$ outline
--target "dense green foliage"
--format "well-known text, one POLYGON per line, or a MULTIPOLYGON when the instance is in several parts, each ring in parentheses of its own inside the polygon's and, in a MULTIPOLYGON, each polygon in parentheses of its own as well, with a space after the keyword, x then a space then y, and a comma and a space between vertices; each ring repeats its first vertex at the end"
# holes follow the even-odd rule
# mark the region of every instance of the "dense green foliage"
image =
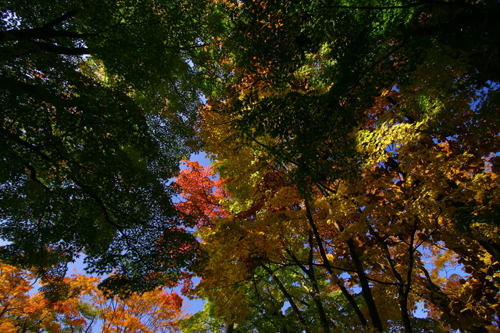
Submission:
POLYGON ((2 61, 1 80, 2 125, 1 130, 1 237, 11 243, 2 249, 2 258, 26 267, 37 265, 42 271, 49 268, 51 274, 64 274, 65 265, 84 252, 90 272, 109 273, 117 270, 121 277, 113 283, 133 284, 135 289, 148 290, 160 283, 177 279, 183 267, 190 266, 196 255, 197 240, 181 228, 182 219, 171 203, 176 191, 168 182, 178 171, 178 161, 198 146, 193 143, 192 128, 198 102, 197 75, 188 63, 187 53, 194 47, 201 30, 194 30, 203 7, 164 1, 104 2, 100 1, 2 1, 2 25, 0 33, 2 61))

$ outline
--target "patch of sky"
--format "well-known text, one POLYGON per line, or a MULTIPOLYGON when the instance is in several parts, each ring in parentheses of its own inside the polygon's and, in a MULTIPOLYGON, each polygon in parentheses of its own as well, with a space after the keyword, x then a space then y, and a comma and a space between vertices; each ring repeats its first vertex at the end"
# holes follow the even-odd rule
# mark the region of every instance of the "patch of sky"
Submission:
POLYGON ((475 110, 483 104, 486 100, 490 92, 491 91, 495 91, 499 89, 500 89, 500 82, 494 82, 489 80, 484 83, 484 84, 480 89, 476 90, 475 94, 476 96, 474 100, 472 101, 471 106, 473 110, 475 110))

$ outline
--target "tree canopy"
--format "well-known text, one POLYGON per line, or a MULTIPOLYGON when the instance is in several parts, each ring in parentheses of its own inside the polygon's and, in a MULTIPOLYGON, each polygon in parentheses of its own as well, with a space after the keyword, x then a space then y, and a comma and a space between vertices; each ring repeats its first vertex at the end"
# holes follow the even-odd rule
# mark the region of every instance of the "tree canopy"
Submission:
POLYGON ((2 121, 1 134, 2 173, 1 180, 1 237, 10 243, 2 248, 2 258, 25 267, 36 264, 42 273, 47 269, 62 276, 66 264, 83 252, 90 272, 107 273, 119 270, 121 282, 117 280, 113 284, 135 284, 138 289, 148 290, 168 281, 175 281, 184 267, 191 265, 197 254, 197 240, 182 228, 183 219, 173 206, 172 198, 177 192, 168 182, 179 170, 178 161, 197 149, 192 130, 199 94, 196 84, 198 74, 188 62, 190 49, 195 48, 201 31, 193 31, 203 10, 201 4, 160 1, 105 2, 99 1, 2 1, 1 51, 2 55, 1 80, 2 121))
MULTIPOLYGON (((498 1, 349 1, 158 1, 66 2, 5 2, 1 35, 2 134, 1 237, 12 243, 2 248, 3 259, 25 267, 35 264, 45 276, 55 276, 64 264, 84 252, 90 271, 101 273, 116 271, 102 286, 131 291, 154 290, 155 286, 186 279, 185 293, 207 300, 205 310, 179 324, 187 332, 231 331, 250 332, 423 332, 427 331, 498 332, 500 325, 499 153, 500 29, 498 1), (179 161, 200 148, 213 160, 213 166, 205 169, 193 161, 184 161, 186 168, 179 173, 179 161), (428 312, 427 319, 414 316, 419 304, 428 312), (203 280, 194 288, 187 281, 196 274, 203 280), (198 100, 202 92, 208 98, 202 105, 198 100), (181 192, 180 202, 171 198, 181 192)), ((47 287, 57 296, 57 282, 47 287)))
POLYGON ((154 333, 159 332, 172 332, 179 331, 176 322, 184 316, 181 315, 183 302, 182 298, 174 292, 170 293, 157 289, 145 293, 141 295, 134 293, 127 299, 122 299, 116 296, 108 300, 97 287, 100 278, 74 274, 60 281, 60 285, 64 291, 56 297, 42 288, 36 293, 30 293, 36 281, 34 274, 28 271, 20 270, 12 266, 0 263, 0 328, 5 332, 89 332, 100 320, 102 332, 121 332, 125 331, 154 333))
MULTIPOLYGON (((207 50, 207 71, 217 82, 200 114, 202 120, 198 130, 222 180, 225 193, 219 201, 226 211, 212 215, 211 221, 200 226, 197 234, 208 257, 202 281, 193 293, 208 300, 206 312, 187 321, 188 329, 204 331, 206 316, 213 317, 212 324, 229 323, 238 331, 272 332, 431 331, 494 332, 498 330, 499 264, 497 159, 499 138, 497 67, 486 58, 498 58, 498 25, 492 16, 500 10, 497 2, 386 1, 326 2, 221 1, 214 6, 214 13, 227 19, 207 50), (414 313, 420 301, 429 312, 427 319, 415 318, 414 313), (456 273, 446 276, 449 267, 455 267, 456 273)), ((191 187, 184 187, 188 206, 210 215, 210 197, 196 196, 191 187)), ((192 166, 192 180, 207 176, 192 166)))

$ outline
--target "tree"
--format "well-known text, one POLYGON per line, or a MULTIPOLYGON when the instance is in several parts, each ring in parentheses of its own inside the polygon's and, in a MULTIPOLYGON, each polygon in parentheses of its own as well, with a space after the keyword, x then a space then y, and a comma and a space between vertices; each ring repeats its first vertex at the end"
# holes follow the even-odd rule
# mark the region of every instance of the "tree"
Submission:
POLYGON ((87 332, 98 320, 102 321, 102 332, 109 332, 137 331, 146 332, 173 332, 177 330, 176 322, 182 318, 182 299, 174 292, 170 293, 157 289, 140 295, 134 292, 129 299, 121 299, 116 296, 108 300, 97 287, 100 278, 74 274, 70 277, 66 277, 61 283, 60 294, 56 295, 42 290, 30 296, 28 292, 37 281, 33 279, 34 275, 26 271, 20 270, 10 265, 2 264, 1 273, 0 306, 2 310, 0 314, 2 332, 87 332))
MULTIPOLYGON (((449 111, 471 117, 469 102, 459 103, 461 96, 446 97, 443 103, 412 105, 413 114, 401 113, 402 107, 390 108, 394 100, 408 107, 415 102, 411 92, 393 90, 378 97, 374 108, 367 111, 365 122, 356 133, 359 153, 366 157, 358 180, 318 183, 304 199, 299 188, 282 173, 273 171, 266 162, 266 151, 258 144, 238 150, 228 144, 227 136, 231 136, 231 123, 212 111, 216 106, 205 110, 206 127, 201 132, 206 134, 207 145, 219 159, 216 167, 227 172, 230 179, 225 185, 229 195, 223 202, 232 216, 212 218, 212 224, 201 227, 198 233, 209 259, 197 292, 214 303, 213 316, 234 320, 241 327, 267 331, 260 324, 265 316, 265 323, 281 327, 279 311, 271 306, 287 301, 297 317, 293 329, 316 331, 359 329, 363 326, 402 329, 409 331, 446 329, 450 327, 467 331, 494 329, 499 287, 494 276, 499 267, 492 250, 498 244, 495 222, 473 218, 476 232, 462 228, 462 216, 491 216, 496 210, 497 176, 488 165, 489 155, 481 149, 495 149, 496 136, 484 135, 480 142, 463 145, 478 150, 464 150, 454 143, 474 138, 470 133, 474 127, 457 131, 453 138, 441 142, 436 134, 436 122, 449 111), (424 300, 429 309, 435 309, 431 318, 425 321, 412 318, 411 312, 418 300, 424 300), (449 281, 440 277, 440 271, 459 261, 471 275, 452 275, 449 281), (335 290, 343 305, 329 301, 330 290, 335 290), (268 288, 274 289, 277 298, 272 301, 264 299, 268 288), (348 307, 352 315, 344 319, 334 313, 348 307), (478 306, 471 310, 464 301, 477 299, 478 306), (406 116, 420 120, 409 123, 406 116), (419 111, 429 112, 425 119, 419 111), (322 307, 325 319, 319 318, 322 307), (354 293, 353 285, 362 292, 354 293), (313 326, 323 322, 324 328, 313 326)), ((468 123, 459 117, 458 123, 468 123)))
POLYGON ((206 65, 207 76, 215 77, 222 83, 207 94, 216 102, 227 102, 218 106, 218 111, 229 115, 235 129, 235 138, 244 145, 260 136, 272 139, 258 143, 269 151, 269 161, 278 167, 285 161, 293 164, 285 172, 299 181, 318 181, 330 177, 346 177, 356 171, 355 166, 362 157, 358 156, 349 133, 359 125, 366 109, 373 105, 373 96, 397 83, 404 84, 421 65, 437 54, 444 56, 460 77, 449 89, 464 89, 477 90, 489 80, 495 81, 496 69, 481 70, 482 64, 476 54, 495 55, 499 50, 488 45, 499 45, 494 40, 499 27, 491 19, 499 9, 495 2, 433 2, 423 1, 398 3, 373 1, 357 2, 346 1, 333 5, 322 2, 223 1, 217 4, 213 15, 222 16, 223 27, 213 31, 216 36, 211 44, 207 46, 210 61, 206 65))
POLYGON ((110 273, 117 268, 119 274, 104 283, 118 287, 133 284, 137 290, 148 290, 179 277, 183 267, 190 266, 196 256, 197 240, 180 227, 184 220, 172 205, 171 197, 177 193, 167 182, 178 172, 178 161, 198 147, 193 142, 191 129, 198 101, 197 74, 188 63, 188 53, 197 48, 197 40, 204 32, 195 28, 203 12, 203 3, 156 1, 112 2, 92 1, 2 1, 2 25, 0 29, 2 125, 1 130, 1 237, 10 243, 2 248, 2 258, 23 267, 37 266, 41 274, 64 276, 65 265, 83 253, 90 272, 110 273))
POLYGON ((68 10, 66 2, 38 2, 34 12, 22 2, 6 2, 1 40, 4 63, 2 74, 4 116, 2 134, 2 236, 13 243, 3 249, 3 257, 26 267, 36 262, 50 283, 43 287, 56 299, 66 291, 60 265, 84 251, 91 270, 99 272, 119 271, 103 284, 130 293, 134 290, 152 290, 158 285, 191 275, 181 273, 184 267, 203 263, 202 281, 193 292, 208 299, 207 311, 186 322, 186 328, 292 332, 460 330, 464 332, 498 331, 500 240, 498 236, 499 66, 499 1, 343 1, 332 4, 321 1, 260 1, 174 2, 83 2, 68 10), (171 188, 167 180, 176 174, 178 160, 201 145, 216 162, 213 169, 203 169, 192 161, 171 188), (197 122, 193 118, 197 84, 209 96, 197 122), (412 311, 421 300, 431 315, 423 321, 413 317, 412 311), (447 266, 461 266, 466 272, 443 279, 442 274, 447 266), (169 198, 180 188, 185 201, 174 205, 169 198), (196 228, 201 244, 180 225, 196 228))
POLYGON ((101 312, 100 319, 103 320, 103 331, 108 332, 122 332, 126 330, 142 332, 178 332, 177 322, 184 317, 182 313, 183 300, 175 291, 169 294, 158 289, 142 294, 133 294, 130 298, 124 299, 120 299, 116 297, 112 300, 107 300, 100 298, 99 308, 101 312))
POLYGON ((494 66, 487 71, 455 38, 461 39, 487 57, 497 52, 497 47, 488 48, 498 26, 486 22, 499 10, 498 3, 432 2, 338 4, 254 1, 219 2, 213 12, 226 14, 225 29, 207 49, 213 57, 217 51, 221 58, 207 64, 207 72, 222 82, 202 111, 199 132, 221 178, 229 180, 223 185, 229 196, 222 202, 231 216, 212 218, 212 223, 197 232, 209 257, 197 293, 213 302, 211 314, 249 330, 265 331, 270 329, 262 324, 262 317, 278 331, 393 330, 415 331, 459 329, 464 332, 495 331, 498 327, 498 247, 496 155, 498 151, 498 87, 494 66), (279 324, 279 309, 271 306, 286 300, 295 320, 293 328, 279 324), (413 317, 412 311, 421 300, 433 315, 423 321, 413 317), (447 266, 463 265, 465 272, 446 279, 440 276, 447 266), (276 303, 254 301, 270 289, 276 303), (352 315, 348 319, 333 315, 347 308, 352 315), (464 32, 463 18, 479 38, 464 32), (341 297, 331 301, 331 290, 341 297), (466 305, 474 299, 478 306, 466 305))
POLYGON ((229 212, 225 210, 221 202, 225 201, 229 195, 223 189, 224 182, 221 178, 215 180, 216 174, 212 166, 205 168, 197 162, 187 160, 183 162, 187 168, 182 170, 174 183, 182 190, 181 195, 184 200, 175 205, 178 210, 194 219, 195 224, 193 226, 201 227, 202 226, 210 226, 212 218, 229 216, 229 212))

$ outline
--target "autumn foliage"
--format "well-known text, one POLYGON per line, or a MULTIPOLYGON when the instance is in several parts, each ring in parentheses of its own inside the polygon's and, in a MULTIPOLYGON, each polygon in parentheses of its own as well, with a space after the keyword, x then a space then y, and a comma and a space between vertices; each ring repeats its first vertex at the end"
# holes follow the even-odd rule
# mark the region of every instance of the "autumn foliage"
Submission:
MULTIPOLYGON (((220 1, 214 11, 238 13, 238 20, 227 19, 230 31, 220 35, 205 50, 218 60, 207 64, 208 72, 222 83, 200 110, 199 134, 215 168, 208 171, 226 180, 222 185, 223 196, 206 198, 216 184, 207 182, 205 171, 193 167, 182 174, 210 188, 195 196, 192 187, 180 184, 190 207, 206 207, 217 202, 224 210, 206 214, 196 230, 209 260, 194 294, 208 301, 204 314, 189 320, 186 331, 199 329, 209 316, 214 327, 222 322, 240 331, 321 332, 384 331, 426 332, 431 331, 498 332, 500 325, 500 245, 498 217, 500 190, 498 167, 500 136, 497 67, 486 70, 473 54, 460 45, 459 39, 478 49, 487 47, 491 32, 499 29, 483 20, 499 7, 491 2, 468 4, 460 2, 394 4, 386 6, 376 2, 334 4, 323 2, 220 1), (477 32, 478 38, 466 32, 466 28, 477 32), (415 314, 420 307, 427 315, 415 314), (467 18, 468 28, 461 26, 467 18)), ((489 48, 495 55, 499 48, 489 48)))
POLYGON ((0 133, 5 153, 0 191, 1 237, 11 243, 0 248, 0 256, 13 264, 45 273, 39 293, 29 294, 35 275, 2 262, 0 291, 0 331, 83 331, 99 319, 105 332, 163 332, 320 332, 500 332, 500 6, 498 0, 327 0, 107 1, 87 1, 66 13, 68 1, 34 1, 44 10, 32 11, 27 1, 9 2, 0 41, 5 58, 1 73, 3 124, 0 133), (80 275, 62 278, 51 274, 84 253, 91 272, 115 273, 101 284, 112 298, 106 299, 93 278, 80 275), (186 319, 181 313, 182 298, 156 287, 175 284, 184 279, 183 294, 206 301, 204 310, 186 319), (205 168, 195 161, 181 160, 202 148, 214 165, 205 168), (111 294, 120 290, 130 294, 126 300, 111 294))
POLYGON ((33 293, 34 286, 37 282, 32 274, 2 263, 0 281, 0 331, 5 332, 60 332, 73 331, 81 332, 92 330, 93 326, 101 325, 101 332, 173 332, 178 329, 176 323, 181 317, 183 302, 182 298, 174 292, 168 293, 159 289, 139 295, 134 293, 127 300, 116 297, 108 300, 97 287, 100 278, 74 274, 59 281, 58 293, 53 292, 48 294, 43 291, 33 293))
POLYGON ((211 219, 218 217, 228 217, 229 213, 225 211, 222 205, 223 201, 227 198, 227 194, 223 189, 224 181, 220 178, 215 179, 217 176, 212 165, 205 168, 197 162, 191 161, 183 161, 186 168, 182 170, 176 179, 176 183, 181 189, 182 201, 176 205, 177 209, 187 215, 194 217, 197 227, 212 225, 211 219))

